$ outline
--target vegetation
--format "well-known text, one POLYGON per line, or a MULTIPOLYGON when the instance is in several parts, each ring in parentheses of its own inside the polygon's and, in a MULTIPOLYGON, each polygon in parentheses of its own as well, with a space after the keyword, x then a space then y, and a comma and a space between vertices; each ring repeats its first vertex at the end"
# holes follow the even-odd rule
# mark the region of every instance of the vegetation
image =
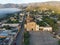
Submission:
POLYGON ((58 16, 58 20, 60 21, 60 13, 58 16))
POLYGON ((10 29, 12 28, 8 25, 2 27, 6 29, 10 29))
POLYGON ((37 24, 40 26, 45 26, 47 25, 43 22, 45 21, 37 21, 37 24))
POLYGON ((60 45, 60 41, 59 39, 58 44, 60 45))
POLYGON ((15 15, 11 15, 13 16, 11 17, 15 19, 10 19, 10 17, 8 18, 7 23, 19 23, 19 17, 16 13, 15 15))
POLYGON ((53 31, 57 31, 58 29, 57 22, 53 19, 51 19, 51 18, 47 16, 43 16, 44 23, 45 22, 49 24, 49 25, 53 27, 53 31))
POLYGON ((35 15, 52 15, 56 13, 54 11, 50 9, 46 10, 38 10, 34 9, 34 10, 27 11, 31 13, 30 14, 34 16, 35 15))
POLYGON ((30 36, 28 31, 27 30, 24 34, 24 45, 29 45, 29 38, 30 36))
POLYGON ((15 20, 11 21, 9 18, 7 22, 8 23, 19 23, 19 20, 13 21, 15 20))
MULTIPOLYGON (((51 26, 53 27, 53 31, 55 31, 55 33, 58 29, 57 20, 50 18, 49 16, 53 17, 59 15, 59 14, 55 12, 57 10, 52 10, 56 8, 54 8, 52 9, 48 7, 46 9, 48 10, 42 9, 44 10, 40 10, 43 8, 37 7, 32 7, 34 6, 30 7, 28 8, 27 6, 26 10, 29 12, 31 13, 30 14, 34 15, 32 16, 37 15, 43 15, 43 19, 42 17, 43 21, 37 21, 37 24, 41 26, 45 26, 47 25, 43 22, 45 22, 51 26), (30 8, 30 10, 28 9, 30 8)), ((58 17, 60 18, 60 16, 58 17)), ((60 20, 60 19, 59 19, 59 20, 60 20)))

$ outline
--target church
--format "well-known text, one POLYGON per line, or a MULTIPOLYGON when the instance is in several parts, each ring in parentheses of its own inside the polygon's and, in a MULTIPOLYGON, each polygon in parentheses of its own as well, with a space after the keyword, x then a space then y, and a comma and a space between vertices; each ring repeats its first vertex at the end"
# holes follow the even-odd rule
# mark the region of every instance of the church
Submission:
POLYGON ((39 29, 39 25, 36 24, 36 23, 30 15, 28 13, 27 19, 26 17, 26 22, 24 26, 27 31, 38 31, 39 29))
POLYGON ((39 30, 44 31, 50 31, 51 32, 52 31, 52 27, 48 26, 44 27, 43 25, 42 27, 36 24, 36 23, 32 17, 31 15, 30 17, 29 13, 26 18, 25 25, 24 23, 25 30, 30 31, 41 31, 39 30))

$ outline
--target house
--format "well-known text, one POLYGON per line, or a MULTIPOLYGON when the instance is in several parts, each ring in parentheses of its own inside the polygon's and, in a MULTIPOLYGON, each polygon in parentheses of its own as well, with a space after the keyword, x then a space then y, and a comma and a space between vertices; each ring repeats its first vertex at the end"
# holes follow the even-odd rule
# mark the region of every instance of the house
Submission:
POLYGON ((52 32, 52 27, 39 27, 39 30, 45 31, 49 31, 52 32))
POLYGON ((8 32, 6 31, 2 31, 0 34, 0 38, 6 38, 8 36, 8 32))
POLYGON ((16 21, 17 19, 13 17, 10 17, 11 22, 12 21, 16 21))
POLYGON ((15 27, 16 27, 20 24, 2 24, 2 28, 4 26, 10 25, 8 26, 15 27))
POLYGON ((57 21, 58 24, 60 24, 60 21, 57 21))

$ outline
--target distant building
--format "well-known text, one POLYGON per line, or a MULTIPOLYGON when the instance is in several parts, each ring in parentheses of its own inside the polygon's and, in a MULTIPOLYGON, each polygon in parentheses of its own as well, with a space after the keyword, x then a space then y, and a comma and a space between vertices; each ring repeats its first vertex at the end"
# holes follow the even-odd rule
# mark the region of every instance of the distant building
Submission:
POLYGON ((58 26, 60 26, 60 21, 57 21, 58 26))
POLYGON ((13 17, 10 17, 11 22, 12 21, 16 21, 17 19, 13 17))
POLYGON ((1 25, 0 30, 7 30, 4 26, 9 26, 10 27, 9 31, 11 28, 11 30, 16 29, 18 29, 19 32, 21 25, 19 24, 5 24, 5 23, 1 25))
POLYGON ((35 15, 35 19, 41 21, 42 21, 42 15, 35 15))
POLYGON ((2 28, 4 26, 10 25, 8 26, 15 27, 16 27, 20 24, 2 24, 2 28))
POLYGON ((8 32, 6 31, 2 31, 0 34, 0 38, 6 38, 8 36, 8 32))
POLYGON ((60 24, 60 21, 57 21, 58 24, 60 24))

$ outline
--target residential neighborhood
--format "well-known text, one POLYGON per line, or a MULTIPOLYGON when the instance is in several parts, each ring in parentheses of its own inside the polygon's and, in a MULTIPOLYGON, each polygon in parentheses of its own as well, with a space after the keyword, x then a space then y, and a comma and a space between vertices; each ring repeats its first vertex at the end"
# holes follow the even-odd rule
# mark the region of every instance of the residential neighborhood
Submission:
POLYGON ((1 0, 0 1, 1 5, 0 3, 0 45, 60 45, 60 10, 59 5, 60 7, 60 1, 53 1, 49 0, 51 1, 46 0, 45 2, 45 0, 43 1, 39 0, 41 1, 36 0, 37 1, 39 2, 35 2, 35 0, 32 1, 30 0, 28 2, 28 0, 25 2, 26 1, 21 2, 20 0, 18 1, 19 2, 15 1, 10 2, 10 0, 6 1, 8 2, 2 3, 1 0), (24 2, 26 3, 23 3, 24 2))

